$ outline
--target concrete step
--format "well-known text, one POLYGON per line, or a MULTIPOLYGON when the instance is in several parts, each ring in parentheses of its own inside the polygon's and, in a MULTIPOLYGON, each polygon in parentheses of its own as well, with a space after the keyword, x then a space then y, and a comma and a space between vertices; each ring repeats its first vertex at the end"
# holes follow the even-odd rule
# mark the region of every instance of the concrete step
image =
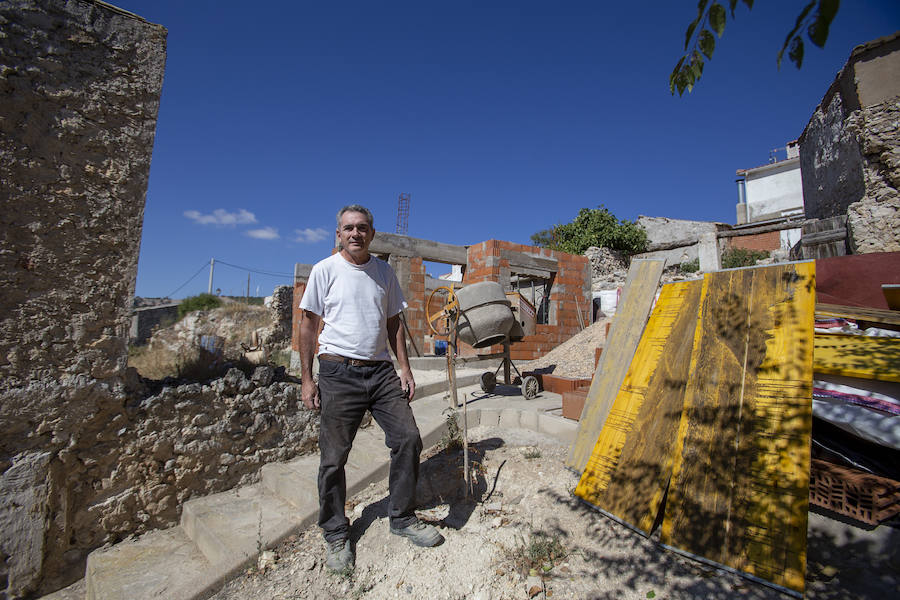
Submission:
MULTIPOLYGON (((86 597, 90 600, 140 600, 154 598, 190 600, 208 597, 241 569, 255 560, 260 549, 273 547, 285 538, 316 521, 318 511, 317 474, 319 457, 315 454, 296 458, 290 462, 265 465, 261 472, 261 483, 187 502, 183 507, 181 527, 148 533, 139 538, 94 551, 88 558, 85 581, 86 597)), ((577 423, 544 413, 559 405, 560 397, 543 392, 536 400, 525 401, 513 396, 486 396, 475 400, 481 390, 477 385, 459 386, 459 400, 469 399, 468 426, 485 425, 526 428, 547 433, 567 441, 574 439, 577 423)), ((346 467, 348 496, 387 476, 389 468, 389 453, 382 430, 374 423, 358 433, 346 467)), ((425 447, 438 443, 446 430, 446 401, 442 391, 427 398, 422 395, 412 404, 425 447)))
POLYGON ((297 509, 303 515, 312 510, 318 510, 317 475, 319 460, 318 454, 305 456, 285 463, 271 463, 263 466, 261 470, 261 485, 273 494, 279 497, 297 509))
POLYGON ((252 562, 261 550, 276 545, 293 533, 310 524, 309 519, 300 515, 297 509, 274 495, 267 493, 264 487, 259 485, 252 485, 225 492, 191 500, 184 504, 180 525, 212 565, 222 572, 230 573, 238 571, 245 565, 252 562))
POLYGON ((87 561, 85 583, 85 599, 90 600, 133 600, 147 598, 197 598, 209 587, 209 582, 219 579, 215 569, 180 527, 150 532, 135 539, 123 541, 111 547, 96 550, 90 554, 87 561))

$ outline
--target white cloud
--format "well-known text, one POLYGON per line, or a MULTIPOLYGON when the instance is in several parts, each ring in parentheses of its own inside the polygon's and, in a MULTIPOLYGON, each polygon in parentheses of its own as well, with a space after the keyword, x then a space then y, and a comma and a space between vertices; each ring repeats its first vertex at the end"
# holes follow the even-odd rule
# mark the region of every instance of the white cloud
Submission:
POLYGON ((229 212, 222 208, 214 210, 211 214, 203 214, 195 210, 190 210, 183 212, 184 216, 202 225, 206 225, 211 224, 221 226, 230 226, 256 223, 257 220, 254 214, 244 209, 239 209, 238 212, 229 212))
POLYGON ((253 229, 246 232, 246 235, 253 238, 267 240, 272 240, 277 239, 280 237, 276 228, 268 226, 258 229, 253 229))
POLYGON ((295 241, 302 243, 316 243, 325 240, 331 235, 327 230, 321 228, 311 229, 308 228, 304 229, 299 229, 295 230, 296 236, 295 241))

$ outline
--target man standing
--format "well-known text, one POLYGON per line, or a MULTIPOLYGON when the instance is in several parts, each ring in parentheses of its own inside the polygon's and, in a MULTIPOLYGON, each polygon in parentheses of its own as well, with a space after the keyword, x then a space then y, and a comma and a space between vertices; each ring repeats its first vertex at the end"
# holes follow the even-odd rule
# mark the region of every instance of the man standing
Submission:
POLYGON ((368 249, 375 235, 372 212, 359 205, 351 205, 340 209, 337 218, 341 251, 313 266, 299 307, 304 311, 300 329, 300 344, 303 402, 308 408, 321 410, 320 455, 318 485, 320 508, 319 520, 328 548, 326 565, 336 572, 353 568, 354 556, 349 537, 349 521, 345 515, 346 483, 344 467, 361 420, 367 409, 384 432, 391 459, 389 478, 389 525, 391 533, 409 538, 416 545, 429 547, 440 544, 444 539, 434 527, 418 521, 414 513, 416 488, 422 442, 409 403, 414 396, 415 386, 408 359, 404 332, 400 324, 400 312, 406 305, 393 270, 386 262, 370 255, 368 249), (320 320, 325 322, 318 339, 319 380, 317 387, 312 378, 313 357, 320 320), (388 344, 393 351, 400 366, 399 379, 390 359, 388 344))

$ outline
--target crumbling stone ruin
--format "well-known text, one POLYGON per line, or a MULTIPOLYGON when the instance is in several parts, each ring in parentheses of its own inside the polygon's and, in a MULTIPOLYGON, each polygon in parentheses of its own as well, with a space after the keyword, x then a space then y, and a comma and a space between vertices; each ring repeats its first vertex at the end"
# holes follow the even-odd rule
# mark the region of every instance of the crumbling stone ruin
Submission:
POLYGON ((180 503, 189 497, 226 489, 251 480, 263 462, 286 459, 313 448, 318 434, 314 416, 300 407, 297 386, 269 367, 259 367, 248 377, 236 369, 210 382, 143 381, 127 366, 127 342, 148 177, 165 61, 166 29, 95 0, 6 0, 0 4, 0 93, 4 108, 0 126, 0 176, 4 189, 0 204, 0 432, 0 597, 17 598, 53 591, 83 576, 87 552, 130 535, 177 522, 180 503))
POLYGON ((900 99, 900 33, 857 46, 814 113, 799 140, 805 214, 808 219, 824 219, 846 215, 852 253, 888 252, 900 250, 900 99))

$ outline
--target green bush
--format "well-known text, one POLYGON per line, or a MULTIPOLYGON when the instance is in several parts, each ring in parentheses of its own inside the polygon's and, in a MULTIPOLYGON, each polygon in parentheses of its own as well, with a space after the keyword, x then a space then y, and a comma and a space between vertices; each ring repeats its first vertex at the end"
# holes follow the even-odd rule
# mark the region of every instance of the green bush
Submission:
POLYGON ((208 310, 220 307, 222 302, 217 296, 207 293, 197 295, 186 298, 178 305, 177 311, 179 320, 189 313, 198 310, 208 310))
POLYGON ((694 260, 681 263, 679 267, 682 272, 689 273, 694 273, 699 271, 699 258, 692 259, 694 260))
POLYGON ((729 248, 722 253, 721 258, 721 265, 723 269, 751 266, 755 265, 758 260, 770 257, 768 251, 759 251, 742 248, 729 248))
POLYGON ((578 255, 582 254, 591 246, 604 247, 619 251, 627 255, 631 255, 645 251, 648 242, 645 230, 633 222, 617 219, 607 208, 602 207, 595 209, 582 208, 572 222, 558 225, 531 235, 532 242, 538 246, 578 255))

